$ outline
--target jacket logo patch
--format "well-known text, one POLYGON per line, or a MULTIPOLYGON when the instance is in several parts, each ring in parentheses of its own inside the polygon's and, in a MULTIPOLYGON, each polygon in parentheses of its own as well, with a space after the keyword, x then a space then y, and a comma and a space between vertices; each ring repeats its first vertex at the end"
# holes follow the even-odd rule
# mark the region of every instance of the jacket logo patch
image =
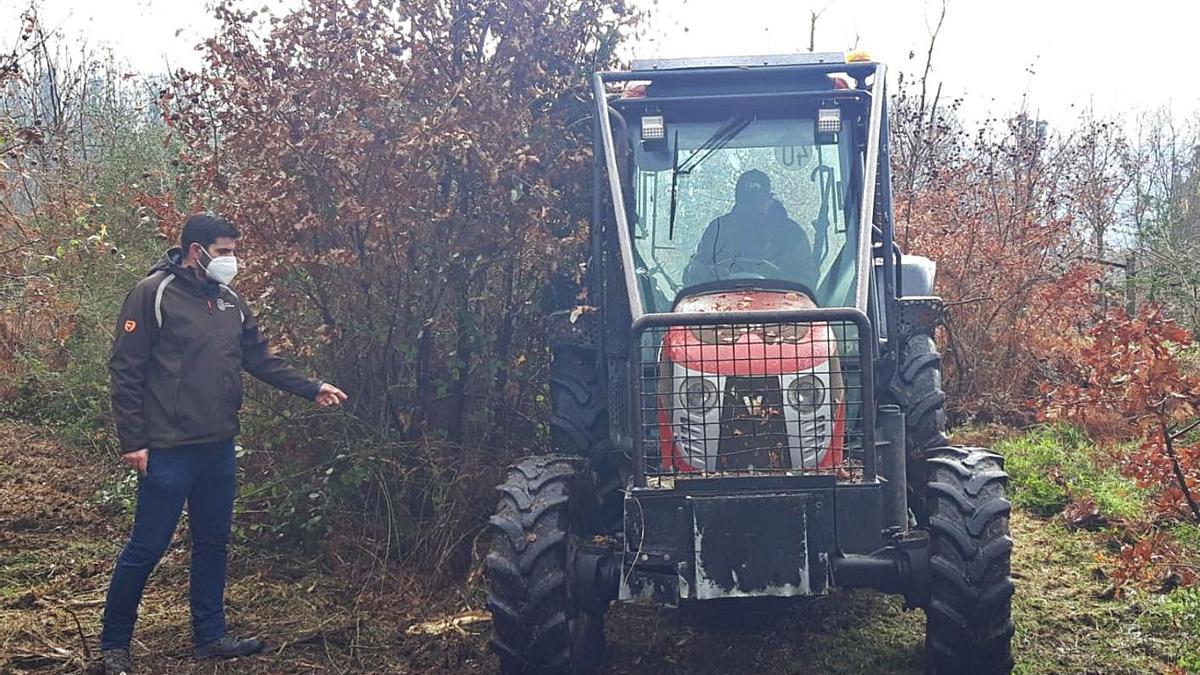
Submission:
POLYGON ((130 333, 134 332, 137 326, 137 322, 134 320, 126 320, 124 323, 124 328, 125 332, 130 333))
POLYGON ((216 304, 217 308, 221 311, 234 308, 236 306, 232 303, 227 302, 223 299, 217 299, 216 304))

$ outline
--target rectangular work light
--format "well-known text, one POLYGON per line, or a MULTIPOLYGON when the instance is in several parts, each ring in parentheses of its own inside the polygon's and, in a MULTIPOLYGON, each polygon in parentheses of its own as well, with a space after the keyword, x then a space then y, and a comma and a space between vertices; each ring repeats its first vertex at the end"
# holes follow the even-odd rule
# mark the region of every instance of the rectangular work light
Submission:
POLYGON ((641 137, 643 142, 656 142, 665 140, 665 128, 664 117, 660 115, 646 116, 642 118, 642 122, 641 137))
POLYGON ((840 110, 837 108, 822 108, 818 110, 817 131, 820 133, 836 133, 841 131, 841 125, 840 110))

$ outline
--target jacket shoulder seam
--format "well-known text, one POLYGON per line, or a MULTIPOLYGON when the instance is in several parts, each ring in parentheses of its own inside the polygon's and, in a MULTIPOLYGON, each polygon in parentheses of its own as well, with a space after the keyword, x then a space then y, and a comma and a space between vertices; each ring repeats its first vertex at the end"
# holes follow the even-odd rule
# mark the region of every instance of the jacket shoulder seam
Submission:
POLYGON ((165 276, 159 282, 156 288, 154 302, 154 311, 157 325, 160 329, 163 325, 162 306, 162 301, 165 289, 175 278, 174 273, 165 273, 165 276))

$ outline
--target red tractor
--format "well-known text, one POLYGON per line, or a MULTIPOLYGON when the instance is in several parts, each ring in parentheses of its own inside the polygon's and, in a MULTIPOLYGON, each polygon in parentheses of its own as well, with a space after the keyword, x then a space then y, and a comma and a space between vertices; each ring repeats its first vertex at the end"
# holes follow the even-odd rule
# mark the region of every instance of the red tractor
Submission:
POLYGON ((837 54, 634 62, 630 70, 594 75, 596 184, 587 294, 599 307, 569 308, 552 315, 551 428, 554 454, 525 458, 509 469, 493 524, 494 542, 486 563, 496 650, 503 673, 589 672, 602 664, 605 612, 611 601, 678 605, 732 598, 803 597, 863 586, 901 595, 927 614, 927 661, 930 672, 981 675, 1011 671, 1011 549, 1002 457, 984 449, 949 446, 945 435, 940 364, 933 337, 943 306, 933 294, 934 263, 903 253, 894 241, 884 65, 837 54))

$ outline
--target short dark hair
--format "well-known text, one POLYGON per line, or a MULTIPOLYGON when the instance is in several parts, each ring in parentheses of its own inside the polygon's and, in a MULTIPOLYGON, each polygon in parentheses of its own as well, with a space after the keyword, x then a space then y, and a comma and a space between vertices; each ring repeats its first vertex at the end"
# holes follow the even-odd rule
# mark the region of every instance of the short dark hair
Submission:
POLYGON ((228 220, 210 212, 200 212, 189 216, 184 223, 181 234, 181 246, 185 257, 192 243, 199 243, 202 247, 206 248, 213 244, 217 238, 226 237, 237 239, 240 235, 235 226, 228 220))

